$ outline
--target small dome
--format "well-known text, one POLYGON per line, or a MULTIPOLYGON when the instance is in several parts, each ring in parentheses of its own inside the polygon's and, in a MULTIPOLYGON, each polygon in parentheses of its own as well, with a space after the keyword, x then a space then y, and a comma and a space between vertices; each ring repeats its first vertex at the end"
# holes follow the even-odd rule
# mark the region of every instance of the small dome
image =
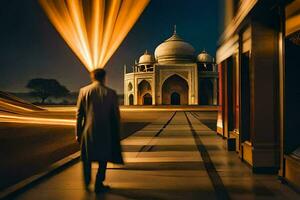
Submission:
POLYGON ((155 51, 155 57, 159 63, 178 62, 194 62, 195 60, 195 50, 192 45, 186 42, 177 35, 176 30, 175 30, 173 35, 168 39, 157 47, 155 51))
POLYGON ((198 62, 203 63, 214 63, 214 58, 210 55, 205 51, 205 50, 201 52, 197 57, 198 62))
POLYGON ((155 61, 155 59, 153 55, 149 54, 147 50, 146 50, 144 54, 139 58, 139 60, 138 64, 153 64, 155 61))

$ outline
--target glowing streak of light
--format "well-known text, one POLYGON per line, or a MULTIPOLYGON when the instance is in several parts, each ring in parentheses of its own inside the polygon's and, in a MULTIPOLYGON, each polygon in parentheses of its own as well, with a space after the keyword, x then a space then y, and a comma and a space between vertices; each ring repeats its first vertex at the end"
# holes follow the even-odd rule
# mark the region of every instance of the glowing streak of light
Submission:
MULTIPOLYGON (((195 106, 177 107, 167 106, 163 106, 159 107, 159 106, 154 107, 136 106, 132 107, 128 106, 120 106, 120 111, 123 112, 136 112, 155 111, 218 111, 218 107, 216 106, 201 106, 203 107, 195 106)), ((49 107, 45 106, 43 108, 51 112, 76 112, 76 108, 77 109, 74 105, 74 107, 49 107)))
POLYGON ((89 71, 91 71, 97 68, 103 68, 110 58, 120 45, 139 17, 150 1, 151 0, 39 0, 49 19, 65 41, 89 71))
POLYGON ((75 126, 75 122, 77 121, 70 119, 62 119, 48 118, 30 117, 21 116, 5 115, 1 114, 0 117, 0 122, 18 123, 27 124, 34 124, 53 125, 60 125, 71 126, 75 126))
POLYGON ((26 107, 16 105, 2 101, 1 100, 0 105, 4 105, 4 107, 12 107, 18 109, 20 109, 26 111, 34 111, 32 109, 24 108, 26 107))
POLYGON ((61 106, 55 107, 56 106, 51 106, 47 107, 49 106, 44 106, 43 108, 51 112, 76 112, 76 108, 77 110, 76 106, 64 107, 59 107, 61 106))

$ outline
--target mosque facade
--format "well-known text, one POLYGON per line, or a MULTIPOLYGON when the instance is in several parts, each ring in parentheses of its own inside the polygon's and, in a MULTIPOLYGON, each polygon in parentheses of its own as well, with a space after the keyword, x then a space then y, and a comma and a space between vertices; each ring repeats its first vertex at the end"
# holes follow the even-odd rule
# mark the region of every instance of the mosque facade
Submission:
POLYGON ((203 51, 197 56, 196 56, 194 47, 179 36, 175 30, 173 35, 155 48, 154 56, 147 51, 135 63, 130 72, 125 65, 124 69, 124 105, 218 105, 218 73, 214 58, 205 51, 203 51))

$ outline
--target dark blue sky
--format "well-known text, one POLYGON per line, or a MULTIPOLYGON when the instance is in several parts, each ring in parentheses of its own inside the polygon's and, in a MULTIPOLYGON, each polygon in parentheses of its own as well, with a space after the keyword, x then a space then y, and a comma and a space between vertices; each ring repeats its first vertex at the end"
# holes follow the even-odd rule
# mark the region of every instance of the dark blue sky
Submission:
MULTIPOLYGON (((89 77, 88 73, 54 29, 40 7, 37 0, 10 0, 1 3, 0 12, 0 23, 1 27, 0 32, 0 90, 7 91, 27 91, 25 86, 29 79, 38 77, 45 78, 55 78, 72 91, 76 91, 79 88, 89 83, 89 77)), ((217 0, 152 0, 136 24, 122 44, 108 63, 106 67, 108 74, 108 84, 120 93, 123 93, 123 68, 124 64, 130 65, 147 49, 152 53, 159 44, 172 35, 174 24, 177 24, 177 32, 184 39, 192 44, 198 53, 205 48, 210 54, 215 55, 216 48, 216 44, 218 37, 218 7, 217 0)))

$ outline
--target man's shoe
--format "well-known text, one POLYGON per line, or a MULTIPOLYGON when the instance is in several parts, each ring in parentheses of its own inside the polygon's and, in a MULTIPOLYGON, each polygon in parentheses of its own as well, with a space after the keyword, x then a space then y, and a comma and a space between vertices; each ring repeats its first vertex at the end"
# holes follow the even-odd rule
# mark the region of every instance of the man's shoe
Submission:
POLYGON ((105 185, 102 183, 98 185, 95 185, 95 193, 102 193, 106 192, 110 190, 110 187, 105 185))
POLYGON ((85 179, 84 182, 84 187, 86 191, 90 191, 90 179, 85 179))
POLYGON ((85 190, 89 192, 90 190, 90 189, 89 185, 84 184, 86 185, 84 185, 85 190))

